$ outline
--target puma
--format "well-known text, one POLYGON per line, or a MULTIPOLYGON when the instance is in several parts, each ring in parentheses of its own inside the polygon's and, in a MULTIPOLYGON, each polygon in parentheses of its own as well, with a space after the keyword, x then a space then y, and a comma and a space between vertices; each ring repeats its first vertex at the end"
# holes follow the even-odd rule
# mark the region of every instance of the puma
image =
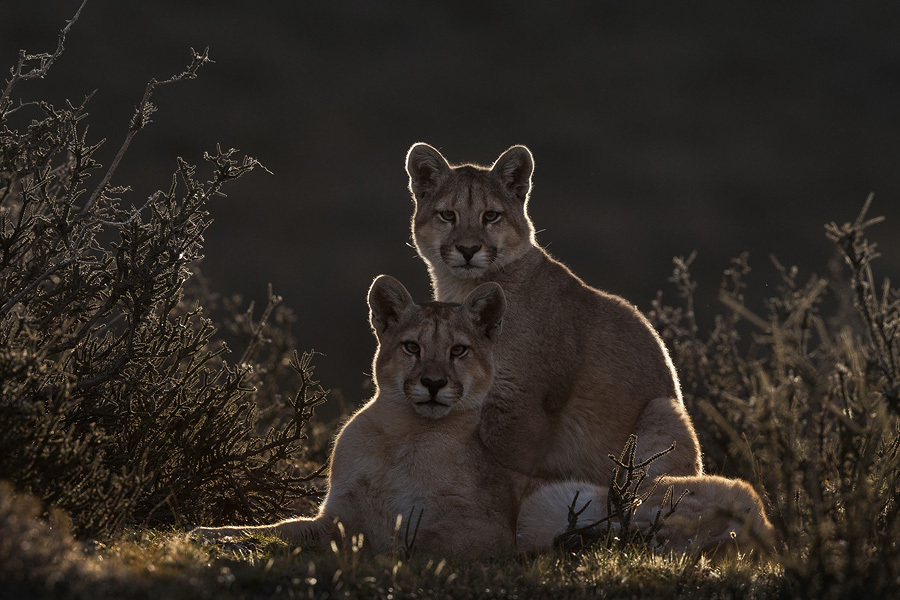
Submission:
MULTIPOLYGON (((576 491, 593 505, 576 519, 576 526, 587 525, 604 515, 607 487, 573 480, 550 483, 503 467, 480 441, 479 420, 494 377, 494 354, 507 304, 502 290, 495 282, 476 287, 459 305, 438 302, 416 305, 403 285, 389 276, 379 276, 369 291, 370 322, 379 344, 372 364, 377 394, 348 421, 336 438, 330 464, 328 492, 315 518, 298 517, 263 526, 200 527, 190 535, 207 539, 272 532, 297 546, 311 548, 355 542, 374 554, 395 552, 414 539, 414 550, 439 555, 488 556, 545 549, 569 526, 568 507, 576 491)), ((699 537, 696 528, 721 507, 738 506, 735 518, 714 526, 715 532, 704 537, 717 540, 737 527, 741 542, 756 539, 761 506, 757 499, 725 493, 728 502, 694 503, 674 528, 659 530, 658 540, 673 539, 675 549, 690 547, 686 540, 699 537), (740 518, 747 516, 752 528, 744 535, 740 518)), ((708 481, 689 483, 708 497, 713 478, 700 478, 708 481)), ((653 519, 658 508, 643 510, 635 521, 653 519)))
POLYGON ((495 378, 482 413, 481 440, 501 463, 519 472, 551 480, 578 479, 605 485, 611 476, 607 455, 617 455, 631 433, 638 436, 638 454, 645 456, 664 450, 674 442, 677 448, 650 466, 650 475, 694 476, 703 473, 698 440, 682 400, 678 378, 663 343, 644 316, 634 306, 617 296, 589 287, 562 264, 548 255, 536 242, 535 229, 527 213, 534 163, 529 149, 513 145, 488 168, 469 164, 451 165, 435 148, 420 142, 409 149, 406 164, 413 201, 412 236, 418 252, 428 265, 436 301, 459 302, 485 281, 500 283, 508 300, 503 334, 495 349, 495 378))
POLYGON ((403 285, 389 276, 379 276, 369 291, 370 321, 379 344, 372 364, 377 393, 345 425, 336 439, 330 464, 328 492, 316 518, 293 518, 271 525, 196 529, 193 534, 208 537, 273 532, 299 546, 314 547, 363 535, 365 548, 378 554, 396 550, 415 535, 415 550, 430 553, 466 555, 493 555, 515 551, 518 504, 528 487, 528 479, 501 466, 479 442, 478 428, 481 408, 493 378, 493 351, 506 303, 500 286, 492 283, 477 287, 458 304, 415 304, 403 285))

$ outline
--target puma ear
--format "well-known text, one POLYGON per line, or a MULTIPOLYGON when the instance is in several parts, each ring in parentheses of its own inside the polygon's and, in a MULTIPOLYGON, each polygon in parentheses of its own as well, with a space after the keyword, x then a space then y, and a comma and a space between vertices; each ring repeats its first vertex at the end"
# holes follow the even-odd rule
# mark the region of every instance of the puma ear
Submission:
POLYGON ((396 279, 387 275, 379 275, 374 281, 369 291, 368 298, 368 303, 370 310, 370 323, 376 335, 380 335, 390 327, 398 322, 403 314, 415 306, 412 297, 404 286, 396 279))
POLYGON ((506 189, 523 203, 527 201, 531 188, 531 179, 534 169, 534 161, 531 153, 526 146, 517 145, 510 148, 497 159, 491 168, 491 173, 497 176, 506 189))
POLYGON ((439 151, 427 144, 419 142, 413 145, 408 152, 406 162, 406 168, 410 181, 409 186, 415 201, 421 200, 430 196, 443 178, 451 169, 449 164, 439 151))
POLYGON ((488 338, 493 339, 500 333, 502 320, 506 307, 505 295, 500 285, 493 282, 488 282, 477 287, 463 300, 463 305, 471 314, 475 323, 488 338))

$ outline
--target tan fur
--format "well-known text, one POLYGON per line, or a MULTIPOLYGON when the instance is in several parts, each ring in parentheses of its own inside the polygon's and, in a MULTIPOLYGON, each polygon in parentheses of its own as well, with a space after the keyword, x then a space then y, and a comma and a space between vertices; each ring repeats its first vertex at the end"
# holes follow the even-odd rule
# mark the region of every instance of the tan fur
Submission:
POLYGON ((503 333, 495 351, 497 374, 482 416, 481 439, 505 466, 547 479, 579 479, 602 484, 608 482, 611 469, 607 454, 618 455, 631 432, 638 435, 638 454, 646 456, 676 443, 676 450, 652 464, 650 475, 696 475, 702 472, 699 443, 682 401, 676 373, 662 341, 638 310, 623 299, 588 286, 536 244, 533 226, 526 212, 534 161, 526 147, 512 146, 489 168, 470 165, 451 166, 437 150, 421 142, 409 149, 407 165, 415 208, 411 227, 416 248, 429 267, 436 300, 458 302, 479 285, 490 280, 502 285, 508 304, 503 333))
MULTIPOLYGON (((373 365, 377 394, 346 423, 336 440, 330 464, 329 491, 316 517, 288 519, 271 525, 197 528, 190 535, 209 539, 258 533, 274 533, 301 547, 354 543, 379 554, 398 550, 415 534, 415 551, 445 555, 487 556, 548 548, 567 525, 568 509, 576 490, 580 492, 579 508, 589 499, 593 504, 579 516, 578 525, 590 523, 605 515, 607 487, 578 481, 549 482, 513 471, 500 464, 480 441, 479 418, 494 376, 494 351, 506 305, 501 287, 491 282, 478 287, 458 305, 441 303, 414 304, 406 289, 392 277, 380 276, 369 290, 370 320, 379 342, 373 365)), ((691 547, 687 540, 694 540, 703 551, 735 530, 742 532, 741 517, 753 518, 755 537, 741 536, 737 541, 767 539, 759 500, 744 482, 727 483, 720 478, 669 478, 693 490, 658 535, 670 538, 675 549, 691 547)), ((647 527, 661 499, 658 494, 635 514, 636 525, 647 527)))
POLYGON ((378 393, 348 421, 336 439, 331 461, 329 490, 317 517, 291 519, 272 525, 253 527, 199 528, 191 534, 208 538, 271 531, 300 546, 317 546, 341 540, 335 521, 341 521, 346 539, 363 534, 364 548, 381 554, 405 545, 406 522, 411 518, 410 540, 421 512, 421 520, 415 538, 415 550, 430 553, 470 555, 494 555, 515 550, 515 522, 520 497, 527 491, 527 480, 497 464, 478 439, 478 424, 481 406, 493 377, 493 347, 505 305, 501 288, 493 283, 477 288, 458 305, 434 303, 416 306, 403 286, 391 277, 379 276, 370 289, 371 322, 379 344, 373 364, 378 393), (425 382, 436 388, 433 398, 425 382), (398 518, 404 520, 398 531, 398 518))
MULTIPOLYGON (((712 476, 665 477, 648 500, 636 509, 632 522, 635 527, 645 532, 650 529, 661 509, 664 520, 654 539, 662 546, 673 551, 697 551, 709 554, 745 553, 750 551, 769 552, 774 548, 774 530, 765 515, 762 502, 750 485, 741 480, 712 476), (689 491, 681 500, 672 514, 666 517, 670 504, 663 504, 669 486, 673 486, 674 498, 679 498, 684 490, 689 491)), ((569 508, 577 491, 576 511, 584 508, 577 521, 577 526, 582 527, 595 523, 607 515, 608 487, 575 481, 563 481, 540 486, 522 502, 518 522, 518 550, 525 552, 545 547, 548 539, 553 539, 567 529, 569 508)))
POLYGON ((689 491, 681 500, 673 514, 667 518, 656 536, 657 540, 667 543, 667 547, 676 550, 693 549, 708 553, 746 552, 752 550, 771 552, 774 548, 775 538, 774 529, 766 517, 762 500, 748 483, 739 479, 730 479, 718 476, 707 475, 691 477, 664 477, 652 497, 636 510, 635 525, 646 526, 653 522, 662 505, 664 516, 667 511, 662 502, 667 488, 672 485, 676 500, 685 489, 689 491))

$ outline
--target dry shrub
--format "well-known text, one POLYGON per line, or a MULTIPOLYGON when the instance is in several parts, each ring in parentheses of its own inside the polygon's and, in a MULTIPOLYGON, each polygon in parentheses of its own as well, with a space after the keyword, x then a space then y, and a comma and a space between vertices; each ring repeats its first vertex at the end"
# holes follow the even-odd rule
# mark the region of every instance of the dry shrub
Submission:
POLYGON ((725 272, 720 294, 727 312, 716 316, 712 330, 702 337, 692 303, 696 286, 689 273, 690 259, 676 259, 673 279, 682 301, 678 307, 665 306, 660 295, 650 317, 667 342, 684 384, 685 399, 696 421, 711 470, 724 470, 749 478, 767 498, 770 516, 782 540, 782 559, 787 575, 797 583, 796 593, 815 597, 829 590, 882 592, 897 589, 900 572, 900 528, 898 494, 900 487, 900 393, 900 292, 886 280, 878 285, 872 271, 877 246, 866 238, 867 229, 882 220, 866 218, 871 196, 857 219, 844 225, 830 224, 825 228, 845 266, 832 268, 829 279, 812 276, 804 282, 795 268, 786 268, 773 259, 780 278, 776 295, 764 300, 764 312, 757 314, 745 304, 745 279, 750 267, 744 254, 725 272))
POLYGON ((0 98, 0 420, 5 426, 0 442, 0 477, 70 514, 77 535, 102 535, 125 525, 150 525, 266 521, 286 514, 298 499, 318 492, 311 484, 317 473, 303 461, 305 426, 326 394, 313 378, 312 354, 297 355, 289 329, 291 316, 270 289, 268 305, 260 316, 235 304, 222 306, 224 323, 241 351, 235 362, 203 304, 210 296, 198 285, 187 286, 201 253, 204 231, 211 223, 208 206, 227 183, 260 166, 252 157, 239 158, 234 149, 204 155, 205 172, 179 158, 171 184, 136 207, 124 205, 128 189, 109 184, 120 159, 153 114, 152 93, 160 86, 191 79, 210 58, 193 50, 190 65, 177 76, 148 84, 110 169, 103 170, 94 155, 102 143, 88 141, 87 99, 61 108, 45 102, 18 103, 12 96, 18 84, 45 75, 62 49, 73 20, 62 30, 55 53, 30 55, 23 51, 0 98))

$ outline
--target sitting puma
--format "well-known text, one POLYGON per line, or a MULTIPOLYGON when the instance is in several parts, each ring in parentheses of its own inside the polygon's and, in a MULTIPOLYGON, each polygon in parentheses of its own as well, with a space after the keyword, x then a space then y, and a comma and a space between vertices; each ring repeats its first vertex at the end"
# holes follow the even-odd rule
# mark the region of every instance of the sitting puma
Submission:
POLYGON ((370 321, 379 342, 373 366, 377 394, 349 420, 336 439, 331 460, 329 490, 317 517, 291 519, 272 525, 249 527, 200 528, 191 533, 209 537, 271 531, 300 546, 318 546, 334 541, 341 542, 335 520, 340 519, 347 536, 364 533, 364 547, 380 554, 394 550, 398 515, 405 521, 412 516, 411 532, 422 514, 415 540, 415 549, 431 553, 470 555, 492 555, 514 551, 518 502, 528 486, 527 479, 500 466, 478 440, 478 424, 482 405, 493 377, 493 350, 506 303, 500 286, 492 283, 477 287, 457 305, 434 303, 416 305, 403 285, 389 276, 379 276, 369 291, 370 321))
MULTIPOLYGON (((363 533, 365 550, 388 553, 407 540, 397 540, 397 518, 410 519, 417 551, 443 555, 490 556, 518 551, 548 548, 568 524, 567 509, 577 489, 583 502, 593 498, 593 507, 578 518, 578 525, 590 524, 606 506, 606 488, 575 480, 550 484, 500 466, 480 441, 478 428, 481 410, 494 376, 493 353, 506 305, 501 287, 493 282, 476 287, 459 305, 439 303, 416 305, 402 284, 389 276, 380 276, 369 291, 370 320, 379 343, 372 369, 378 389, 374 397, 349 420, 336 439, 331 460, 329 490, 316 518, 291 518, 273 525, 197 528, 191 534, 208 538, 270 531, 301 547, 315 547, 343 541, 336 521, 341 521, 346 538, 363 533)), ((677 541, 691 536, 700 518, 715 507, 701 504, 682 515, 684 523, 675 530, 677 541)))
POLYGON ((651 465, 650 477, 663 474, 689 476, 702 473, 698 440, 682 401, 678 378, 662 341, 641 313, 624 299, 589 287, 537 245, 534 228, 526 212, 533 169, 532 154, 523 146, 514 146, 501 155, 490 168, 468 165, 451 166, 435 148, 423 143, 413 145, 407 156, 407 170, 415 209, 411 229, 418 253, 428 264, 436 301, 459 302, 482 283, 492 281, 502 285, 508 303, 503 335, 495 348, 496 377, 482 414, 481 440, 501 463, 515 470, 548 479, 581 479, 605 485, 611 476, 607 455, 618 454, 630 434, 637 434, 639 454, 646 456, 678 443, 675 450, 651 465))

